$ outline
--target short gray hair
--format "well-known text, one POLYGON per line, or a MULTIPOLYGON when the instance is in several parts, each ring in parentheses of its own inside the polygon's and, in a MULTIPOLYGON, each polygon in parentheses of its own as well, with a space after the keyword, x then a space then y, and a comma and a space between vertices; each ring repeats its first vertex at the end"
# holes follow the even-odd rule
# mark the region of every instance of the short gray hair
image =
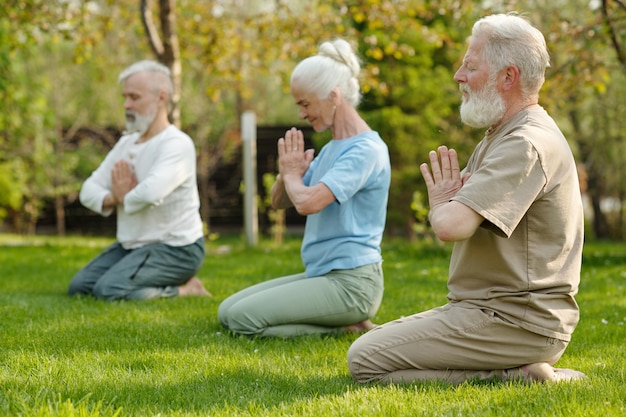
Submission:
POLYGON ((487 41, 483 50, 483 57, 490 65, 492 73, 510 65, 516 66, 520 72, 520 84, 523 92, 527 95, 537 94, 545 81, 545 71, 550 65, 550 60, 544 36, 539 30, 531 25, 527 20, 515 13, 497 14, 484 17, 475 23, 472 30, 472 38, 484 37, 487 41))
POLYGON ((360 103, 361 95, 358 78, 361 68, 359 60, 349 43, 341 38, 322 43, 319 47, 317 54, 304 59, 296 66, 291 75, 291 82, 297 79, 307 84, 309 89, 317 94, 319 98, 327 98, 335 87, 339 88, 343 97, 355 108, 360 103))
POLYGON ((162 76, 153 77, 152 88, 156 91, 163 89, 168 93, 168 97, 171 98, 173 94, 173 83, 170 69, 166 66, 158 62, 150 60, 143 60, 134 63, 121 72, 118 78, 118 82, 122 83, 129 77, 134 74, 141 72, 149 72, 162 76))

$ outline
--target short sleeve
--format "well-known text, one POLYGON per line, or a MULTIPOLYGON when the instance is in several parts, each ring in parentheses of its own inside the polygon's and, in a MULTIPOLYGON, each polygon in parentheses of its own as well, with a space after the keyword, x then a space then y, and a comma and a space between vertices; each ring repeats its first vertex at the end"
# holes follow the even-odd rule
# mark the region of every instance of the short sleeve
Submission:
POLYGON ((544 192, 546 184, 546 177, 536 150, 530 142, 521 137, 507 137, 492 147, 491 151, 487 151, 482 159, 473 158, 464 171, 472 175, 453 199, 471 208, 485 218, 489 224, 485 226, 493 230, 493 226, 499 230, 505 236, 509 238, 533 202, 544 192))

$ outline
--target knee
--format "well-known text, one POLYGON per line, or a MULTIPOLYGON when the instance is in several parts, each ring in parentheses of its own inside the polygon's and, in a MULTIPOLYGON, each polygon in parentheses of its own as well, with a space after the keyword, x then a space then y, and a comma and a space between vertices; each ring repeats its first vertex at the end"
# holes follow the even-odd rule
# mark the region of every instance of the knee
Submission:
POLYGON ((367 343, 364 343, 362 337, 354 342, 350 347, 347 354, 348 369, 353 379, 357 382, 362 384, 372 382, 381 382, 385 380, 389 373, 383 369, 374 362, 367 343))
POLYGON ((79 285, 78 285, 73 281, 72 281, 69 286, 67 292, 67 294, 71 296, 84 293, 81 289, 79 285))
POLYGON ((356 342, 350 346, 347 355, 348 368, 352 377, 355 381, 360 383, 364 383, 368 382, 363 373, 363 368, 361 365, 361 358, 362 352, 359 348, 356 342))
POLYGON ((109 284, 106 280, 99 280, 94 287, 92 291, 94 297, 98 299, 110 301, 116 300, 124 298, 124 295, 120 293, 120 291, 113 286, 109 284))
POLYGON ((69 285, 67 292, 68 295, 73 296, 71 295, 86 294, 91 294, 91 289, 86 285, 85 285, 84 281, 80 279, 79 280, 77 276, 72 279, 72 280, 69 285))
POLYGON ((218 319, 223 326, 234 333, 248 335, 259 335, 264 329, 257 321, 255 318, 255 314, 244 308, 240 307, 236 304, 227 308, 221 305, 218 309, 218 319))
POLYGON ((228 308, 224 302, 223 302, 219 305, 218 309, 217 314, 219 322, 222 326, 223 327, 228 329, 229 328, 228 321, 229 323, 228 316, 228 308))

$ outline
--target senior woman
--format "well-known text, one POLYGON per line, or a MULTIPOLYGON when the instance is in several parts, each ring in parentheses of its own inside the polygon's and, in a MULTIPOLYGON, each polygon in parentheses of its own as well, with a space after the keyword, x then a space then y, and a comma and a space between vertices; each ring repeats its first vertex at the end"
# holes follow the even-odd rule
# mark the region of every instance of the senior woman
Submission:
POLYGON ((312 334, 335 334, 366 331, 373 327, 371 321, 381 304, 384 285, 380 244, 384 230, 390 179, 389 151, 378 133, 372 130, 356 110, 361 98, 359 82, 360 63, 350 44, 342 39, 321 43, 317 54, 301 61, 291 74, 291 91, 299 112, 299 117, 308 121, 316 132, 331 130, 332 138, 315 157, 312 149, 305 151, 302 131, 292 128, 277 142, 279 174, 272 190, 272 205, 276 208, 294 207, 298 213, 307 217, 301 250, 304 272, 270 280, 247 288, 225 299, 219 307, 218 314, 221 324, 233 333, 266 337, 290 337, 312 334))

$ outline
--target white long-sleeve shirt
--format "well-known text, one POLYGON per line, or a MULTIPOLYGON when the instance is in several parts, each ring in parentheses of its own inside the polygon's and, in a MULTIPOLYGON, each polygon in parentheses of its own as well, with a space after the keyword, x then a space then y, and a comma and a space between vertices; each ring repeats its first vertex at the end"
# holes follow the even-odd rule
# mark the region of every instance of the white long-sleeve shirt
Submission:
POLYGON ((111 172, 116 162, 123 159, 129 162, 132 166, 138 182, 137 186, 126 194, 123 203, 117 206, 117 239, 125 249, 137 248, 151 243, 160 242, 174 246, 181 246, 193 243, 203 235, 202 221, 199 212, 200 201, 197 187, 195 147, 190 137, 174 126, 170 126, 146 142, 135 144, 140 135, 136 133, 122 137, 107 155, 101 164, 83 184, 79 197, 82 204, 93 211, 107 217, 114 210, 103 210, 103 200, 111 191, 111 172))

